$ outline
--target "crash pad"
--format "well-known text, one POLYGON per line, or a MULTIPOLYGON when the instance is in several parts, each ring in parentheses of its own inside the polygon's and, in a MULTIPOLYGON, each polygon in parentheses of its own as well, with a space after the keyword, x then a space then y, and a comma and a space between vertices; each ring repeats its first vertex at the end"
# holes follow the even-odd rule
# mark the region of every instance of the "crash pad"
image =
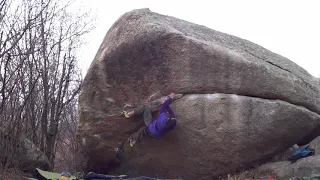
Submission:
MULTIPOLYGON (((62 174, 53 172, 45 171, 44 171, 38 168, 36 168, 36 175, 35 175, 38 180, 59 180, 61 176, 61 175, 62 174)), ((74 176, 72 176, 68 179, 72 180, 76 180, 77 178, 74 176)))

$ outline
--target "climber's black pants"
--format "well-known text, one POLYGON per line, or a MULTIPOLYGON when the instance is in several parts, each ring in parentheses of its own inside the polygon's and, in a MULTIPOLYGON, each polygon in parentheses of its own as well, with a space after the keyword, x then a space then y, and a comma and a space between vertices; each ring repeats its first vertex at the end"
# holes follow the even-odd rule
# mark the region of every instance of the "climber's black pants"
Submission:
POLYGON ((151 111, 149 107, 145 105, 139 107, 134 109, 134 115, 137 116, 142 115, 143 117, 144 123, 145 125, 138 130, 138 131, 131 135, 129 139, 131 140, 140 141, 144 135, 150 135, 148 128, 148 126, 152 121, 152 115, 151 111))
POLYGON ((151 111, 149 107, 145 105, 142 106, 134 109, 134 115, 141 115, 141 114, 143 115, 143 119, 146 126, 148 126, 152 121, 152 115, 151 111))

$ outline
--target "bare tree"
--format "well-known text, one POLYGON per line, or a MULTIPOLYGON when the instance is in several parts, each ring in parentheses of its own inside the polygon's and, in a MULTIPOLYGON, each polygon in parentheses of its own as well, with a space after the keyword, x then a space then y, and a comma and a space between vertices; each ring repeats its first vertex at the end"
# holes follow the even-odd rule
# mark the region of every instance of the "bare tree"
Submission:
POLYGON ((77 148, 76 139, 76 129, 78 116, 77 115, 77 100, 73 100, 66 108, 66 111, 63 112, 63 118, 59 124, 59 126, 60 132, 58 136, 57 147, 55 163, 55 170, 59 172, 62 171, 76 172, 76 152, 77 148))
POLYGON ((70 154, 74 141, 74 129, 76 121, 76 99, 79 92, 82 81, 80 71, 77 67, 77 60, 76 51, 81 45, 82 36, 89 31, 93 27, 85 16, 87 14, 73 14, 68 8, 71 2, 55 0, 41 0, 40 3, 36 0, 24 0, 20 1, 8 0, 0 0, 0 91, 0 141, 0 152, 6 152, 0 155, 1 168, 7 168, 12 165, 17 164, 24 156, 18 157, 23 154, 22 149, 15 147, 21 143, 21 138, 28 138, 42 150, 48 158, 53 169, 57 147, 62 151, 61 146, 66 140, 71 140, 72 143, 67 144, 70 154))
MULTIPOLYGON (((25 75, 24 71, 26 62, 26 55, 30 54, 29 49, 22 47, 20 43, 28 30, 36 25, 36 21, 40 14, 32 14, 32 8, 26 9, 22 4, 7 0, 3 0, 0 4, 0 12, 1 18, 0 25, 1 29, 0 34, 0 85, 1 83, 0 92, 0 137, 0 147, 1 151, 0 160, 1 164, 0 169, 7 168, 15 164, 18 164, 24 152, 23 151, 21 139, 24 125, 23 119, 25 111, 25 106, 29 99, 31 92, 22 93, 25 84, 22 83, 22 79, 24 79, 25 75), (29 19, 24 19, 25 15, 29 19)), ((34 88, 36 84, 32 84, 34 88)))

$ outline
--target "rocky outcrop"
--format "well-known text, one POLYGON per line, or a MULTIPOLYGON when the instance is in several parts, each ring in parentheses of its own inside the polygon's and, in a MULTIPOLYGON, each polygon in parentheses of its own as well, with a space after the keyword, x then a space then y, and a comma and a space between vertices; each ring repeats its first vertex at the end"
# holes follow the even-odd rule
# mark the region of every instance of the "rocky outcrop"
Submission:
POLYGON ((261 171, 272 170, 280 179, 301 178, 308 178, 313 176, 314 175, 319 175, 320 173, 320 155, 315 155, 317 156, 312 156, 298 160, 297 162, 292 164, 288 161, 281 161, 272 163, 268 163, 263 165, 258 168, 261 171))
POLYGON ((311 141, 309 145, 311 146, 309 147, 315 150, 315 155, 320 155, 320 136, 318 137, 312 141, 311 141))
POLYGON ((0 159, 4 160, 8 160, 6 165, 9 167, 17 167, 25 173, 33 173, 36 168, 40 168, 44 170, 48 170, 50 168, 50 164, 49 160, 45 154, 31 141, 29 139, 22 135, 18 137, 12 135, 8 129, 4 128, 6 126, 0 128, 1 143, 0 146, 0 159))
POLYGON ((50 166, 49 160, 45 154, 34 144, 29 140, 25 138, 22 138, 22 142, 25 154, 20 163, 20 169, 27 173, 31 173, 37 168, 39 168, 43 170, 48 170, 50 166))
POLYGON ((175 18, 154 13, 146 9, 130 11, 116 21, 105 37, 85 78, 80 96, 80 120, 78 128, 78 136, 82 146, 84 170, 97 172, 116 171, 112 168, 119 163, 114 149, 123 142, 141 125, 141 121, 129 121, 120 116, 121 109, 127 103, 138 105, 146 102, 149 96, 158 91, 163 95, 173 92, 185 94, 182 98, 174 102, 173 106, 179 122, 179 128, 159 140, 146 138, 132 149, 126 149, 121 155, 121 163, 117 171, 131 175, 145 175, 171 178, 185 176, 184 179, 207 179, 218 175, 259 164, 276 154, 301 141, 308 141, 319 132, 320 120, 320 92, 317 80, 296 64, 287 59, 251 42, 175 18))
MULTIPOLYGON (((309 147, 315 150, 315 155, 313 156, 308 157, 300 159, 297 162, 293 163, 290 162, 285 160, 276 162, 267 163, 258 167, 257 170, 262 171, 273 171, 278 177, 283 179, 298 178, 309 178, 313 176, 314 175, 320 175, 320 136, 315 139, 309 143, 309 147)), ((286 154, 287 154, 286 158, 290 157, 292 154, 292 150, 291 153, 285 153, 286 154)), ((303 146, 299 148, 303 148, 305 146, 303 146)), ((290 150, 287 150, 287 152, 290 152, 290 150)))

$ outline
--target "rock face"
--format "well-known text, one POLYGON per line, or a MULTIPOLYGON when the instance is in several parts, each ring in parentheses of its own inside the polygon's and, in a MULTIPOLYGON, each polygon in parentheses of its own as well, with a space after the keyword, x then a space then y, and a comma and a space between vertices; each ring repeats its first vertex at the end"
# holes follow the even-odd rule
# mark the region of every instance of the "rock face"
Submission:
POLYGON ((32 174, 36 168, 40 168, 43 170, 47 170, 50 168, 50 164, 49 160, 45 154, 31 141, 23 136, 20 136, 18 142, 16 138, 17 137, 11 137, 9 132, 6 128, 0 127, 0 134, 2 137, 2 141, 0 146, 0 150, 4 149, 4 153, 1 150, 0 159, 6 160, 4 159, 10 159, 12 164, 8 164, 9 167, 13 166, 17 167, 25 173, 30 173, 32 174), (10 150, 15 152, 13 153, 8 153, 10 150), (12 148, 16 148, 13 151, 12 148))
POLYGON ((309 145, 310 145, 310 148, 313 148, 315 151, 315 155, 320 155, 320 136, 318 137, 312 141, 311 141, 309 145))
POLYGON ((48 170, 50 166, 50 165, 49 161, 47 157, 41 150, 37 148, 35 144, 33 144, 30 140, 26 139, 21 140, 23 141, 24 148, 26 153, 24 159, 23 157, 22 161, 20 165, 21 170, 22 170, 27 173, 32 172, 36 169, 34 168, 39 168, 43 170, 48 170))
MULTIPOLYGON (((264 164, 258 167, 258 170, 263 171, 269 171, 271 170, 276 173, 277 176, 282 179, 289 179, 294 177, 299 178, 308 178, 312 177, 312 175, 320 174, 320 136, 315 139, 309 143, 310 147, 314 149, 315 151, 315 155, 313 156, 308 157, 300 159, 296 162, 292 164, 288 161, 284 160, 284 161, 273 162, 264 164)), ((291 156, 292 152, 286 156, 286 159, 291 156)))
POLYGON ((276 154, 301 141, 307 141, 319 134, 320 118, 320 97, 319 82, 299 66, 287 59, 251 42, 178 19, 154 13, 146 9, 130 11, 116 21, 105 37, 89 69, 84 81, 80 97, 80 121, 78 129, 78 135, 82 148, 84 170, 104 173, 108 171, 119 172, 123 174, 155 176, 165 178, 206 179, 261 163, 276 154), (126 149, 120 156, 121 164, 116 170, 112 168, 119 162, 114 149, 127 139, 141 124, 141 120, 129 121, 120 116, 119 112, 126 103, 137 105, 145 103, 150 95, 158 91, 163 95, 173 92, 185 94, 171 105, 176 113, 179 124, 177 129, 158 140, 146 138, 132 149, 126 149))
POLYGON ((281 179, 289 179, 294 177, 299 178, 309 178, 313 176, 314 175, 319 175, 320 173, 320 155, 315 155, 317 156, 312 156, 298 160, 297 162, 292 164, 288 161, 281 161, 272 163, 268 163, 261 166, 258 169, 263 171, 267 170, 271 170, 276 173, 277 176, 281 179))

